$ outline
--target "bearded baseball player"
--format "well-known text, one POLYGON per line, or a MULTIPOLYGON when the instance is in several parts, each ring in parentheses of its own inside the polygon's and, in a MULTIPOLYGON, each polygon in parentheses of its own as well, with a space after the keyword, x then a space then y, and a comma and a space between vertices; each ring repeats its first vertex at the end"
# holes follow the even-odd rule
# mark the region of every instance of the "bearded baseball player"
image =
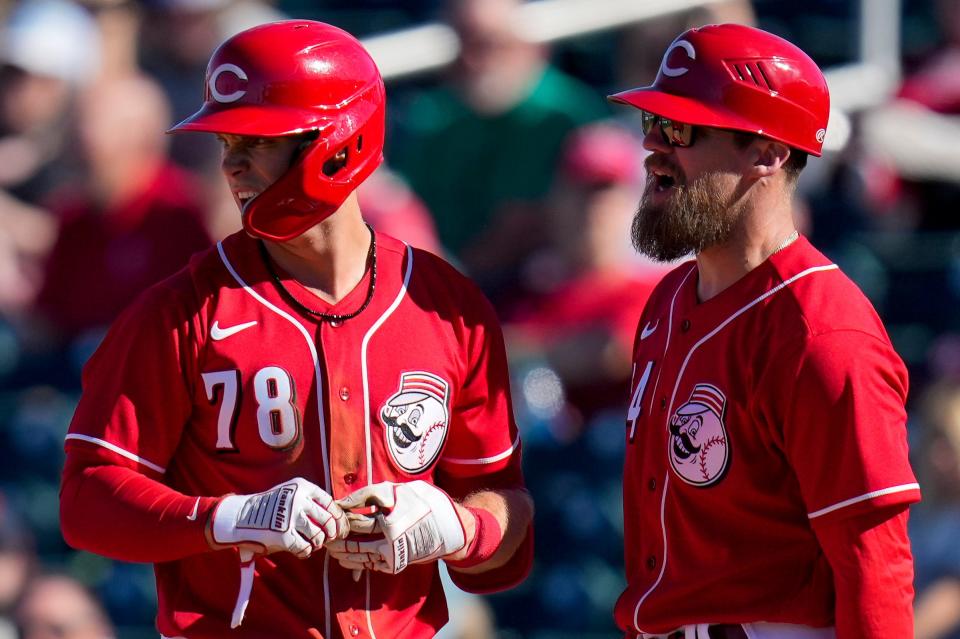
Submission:
POLYGON ((158 631, 167 638, 280 637, 432 637, 448 617, 436 563, 443 558, 454 582, 468 591, 485 592, 511 587, 526 576, 532 561, 531 504, 520 469, 520 442, 512 414, 503 341, 493 310, 475 287, 443 260, 368 228, 361 216, 355 189, 382 163, 385 88, 375 63, 355 38, 334 27, 314 21, 287 21, 254 27, 220 45, 208 65, 204 105, 172 130, 214 132, 223 146, 222 171, 241 211, 244 229, 195 257, 185 269, 144 293, 116 322, 84 370, 82 396, 68 433, 60 509, 64 536, 72 546, 118 559, 154 563, 159 597, 158 631))
POLYGON ((636 248, 656 260, 669 261, 695 254, 662 279, 640 317, 635 340, 624 481, 626 589, 617 602, 614 616, 628 637, 790 639, 912 637, 912 558, 907 536, 907 506, 921 497, 908 461, 905 426, 906 372, 870 302, 838 268, 797 232, 791 217, 791 194, 808 155, 820 156, 829 112, 828 89, 821 71, 803 51, 777 36, 746 26, 724 24, 692 29, 680 35, 667 49, 654 84, 610 96, 641 111, 648 180, 631 231, 636 248))

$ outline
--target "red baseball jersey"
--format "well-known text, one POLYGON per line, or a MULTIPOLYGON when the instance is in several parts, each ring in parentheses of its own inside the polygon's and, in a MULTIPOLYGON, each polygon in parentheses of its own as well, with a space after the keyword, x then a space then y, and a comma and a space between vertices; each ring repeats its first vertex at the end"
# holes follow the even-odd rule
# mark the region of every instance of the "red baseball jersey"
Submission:
MULTIPOLYGON (((321 322, 297 312, 271 280, 255 240, 240 232, 194 258, 186 269, 147 292, 120 317, 84 371, 84 390, 65 445, 136 469, 183 494, 201 496, 259 492, 296 476, 306 477, 339 498, 368 483, 422 479, 443 486, 483 485, 485 477, 508 476, 521 487, 519 436, 512 414, 503 340, 493 310, 476 287, 442 260, 385 235, 377 234, 377 281, 371 304, 355 318, 342 322, 321 322)), ((230 631, 229 624, 239 585, 238 553, 232 550, 203 553, 155 565, 159 597, 158 630, 167 637, 311 637, 309 627, 328 637, 430 637, 446 620, 446 606, 436 564, 412 565, 396 576, 367 571, 358 583, 323 551, 304 561, 284 552, 256 559, 257 574, 243 626, 230 631)), ((309 307, 339 314, 359 308, 368 290, 370 274, 336 306, 326 306, 290 277, 280 276, 287 289, 309 307)))
POLYGON ((713 298, 698 304, 696 262, 686 262, 667 275, 651 296, 640 321, 635 342, 624 478, 625 548, 628 587, 617 602, 615 614, 619 627, 639 633, 664 633, 688 623, 782 622, 822 627, 834 624, 834 576, 814 533, 816 523, 919 500, 919 487, 908 463, 905 422, 906 372, 871 304, 845 275, 802 237, 713 298))

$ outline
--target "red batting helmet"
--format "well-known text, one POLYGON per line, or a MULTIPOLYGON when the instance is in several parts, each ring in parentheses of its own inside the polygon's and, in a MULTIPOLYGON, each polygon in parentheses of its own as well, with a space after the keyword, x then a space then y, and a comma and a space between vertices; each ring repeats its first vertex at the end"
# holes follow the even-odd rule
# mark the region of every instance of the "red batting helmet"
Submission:
POLYGON ((736 24, 719 24, 690 29, 675 39, 665 52, 657 77, 652 85, 622 92, 609 97, 611 101, 627 104, 678 122, 755 133, 817 156, 821 154, 829 113, 829 93, 823 74, 814 62, 800 49, 784 39, 759 29, 736 24))
POLYGON ((376 64, 357 39, 344 31, 318 21, 290 20, 253 27, 230 38, 214 52, 207 67, 204 100, 202 108, 170 131, 200 131, 259 137, 285 136, 313 132, 318 136, 309 143, 285 175, 243 207, 243 227, 253 235, 280 242, 294 238, 336 211, 349 194, 379 166, 383 158, 385 107, 385 88, 376 64), (333 159, 343 151, 346 163, 333 159))

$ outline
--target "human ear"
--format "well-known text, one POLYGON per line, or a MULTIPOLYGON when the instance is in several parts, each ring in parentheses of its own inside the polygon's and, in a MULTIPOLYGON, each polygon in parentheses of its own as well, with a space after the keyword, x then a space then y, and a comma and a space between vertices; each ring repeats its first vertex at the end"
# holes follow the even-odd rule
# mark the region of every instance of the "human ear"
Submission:
POLYGON ((792 153, 789 147, 779 142, 772 140, 762 139, 754 144, 754 150, 753 163, 750 169, 750 174, 757 179, 770 177, 783 168, 792 153))

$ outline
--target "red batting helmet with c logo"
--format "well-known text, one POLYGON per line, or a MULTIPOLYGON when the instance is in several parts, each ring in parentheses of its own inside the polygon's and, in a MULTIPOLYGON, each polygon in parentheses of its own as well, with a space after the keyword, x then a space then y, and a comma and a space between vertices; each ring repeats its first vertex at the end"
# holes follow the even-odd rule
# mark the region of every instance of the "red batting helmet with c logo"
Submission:
POLYGON ((383 159, 385 107, 385 87, 376 64, 357 39, 344 31, 324 23, 306 20, 291 20, 257 26, 229 38, 213 54, 206 71, 204 103, 200 110, 172 128, 170 132, 197 131, 260 137, 283 136, 314 132, 317 137, 304 150, 284 176, 245 205, 243 212, 244 229, 256 236, 277 241, 291 240, 336 211, 350 193, 378 167, 383 159), (345 162, 331 160, 340 153, 345 153, 345 162))
POLYGON ((763 30, 736 24, 719 24, 690 29, 675 39, 665 52, 658 75, 652 85, 626 91, 610 96, 611 101, 627 104, 666 118, 689 124, 752 132, 817 156, 821 154, 829 113, 829 93, 823 74, 810 57, 790 42, 763 30))

